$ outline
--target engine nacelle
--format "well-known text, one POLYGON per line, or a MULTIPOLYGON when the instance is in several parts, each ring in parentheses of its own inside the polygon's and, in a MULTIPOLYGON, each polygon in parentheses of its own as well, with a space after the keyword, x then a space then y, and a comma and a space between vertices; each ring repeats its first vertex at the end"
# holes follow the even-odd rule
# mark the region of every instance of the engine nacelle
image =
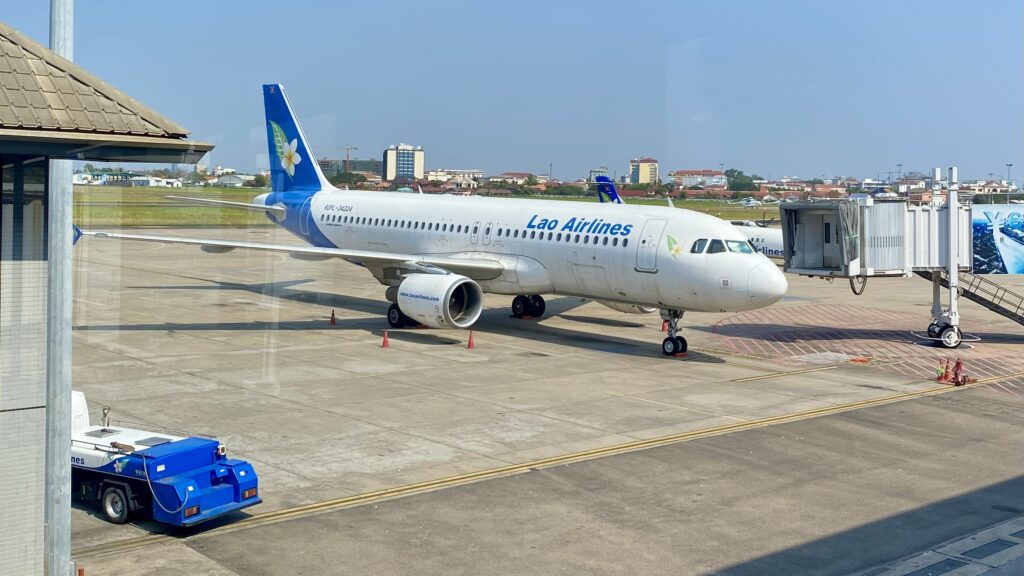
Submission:
POLYGON ((655 312, 659 309, 656 307, 605 301, 597 301, 601 304, 614 310, 629 314, 647 314, 655 312))
POLYGON ((397 290, 397 304, 403 313, 421 324, 435 328, 467 328, 477 321, 483 309, 483 291, 476 282, 466 277, 452 274, 411 274, 404 278, 397 290))

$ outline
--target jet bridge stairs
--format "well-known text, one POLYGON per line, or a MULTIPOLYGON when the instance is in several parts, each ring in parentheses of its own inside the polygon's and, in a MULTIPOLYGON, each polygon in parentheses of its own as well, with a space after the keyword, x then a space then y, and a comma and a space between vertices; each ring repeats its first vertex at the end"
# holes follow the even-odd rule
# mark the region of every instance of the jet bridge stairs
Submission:
MULTIPOLYGON (((1020 324, 1024 325, 1024 296, 983 277, 966 272, 960 271, 958 279, 958 290, 960 295, 996 313, 1020 324)), ((949 280, 947 271, 942 270, 940 274, 940 283, 943 288, 949 288, 949 280)), ((924 271, 915 271, 917 275, 927 280, 932 280, 932 272, 924 271)))

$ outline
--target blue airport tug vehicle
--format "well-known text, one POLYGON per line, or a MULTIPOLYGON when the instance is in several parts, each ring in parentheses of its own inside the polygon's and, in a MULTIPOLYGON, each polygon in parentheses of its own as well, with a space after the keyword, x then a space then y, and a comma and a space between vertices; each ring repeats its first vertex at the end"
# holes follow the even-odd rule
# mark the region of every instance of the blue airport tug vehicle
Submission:
POLYGON ((120 524, 135 516, 149 517, 158 522, 178 526, 192 526, 219 516, 260 503, 257 475, 248 461, 228 458, 224 445, 212 439, 196 437, 182 437, 108 425, 94 426, 90 424, 86 398, 82 392, 72 391, 72 494, 88 502, 96 503, 102 515, 110 522, 120 524))

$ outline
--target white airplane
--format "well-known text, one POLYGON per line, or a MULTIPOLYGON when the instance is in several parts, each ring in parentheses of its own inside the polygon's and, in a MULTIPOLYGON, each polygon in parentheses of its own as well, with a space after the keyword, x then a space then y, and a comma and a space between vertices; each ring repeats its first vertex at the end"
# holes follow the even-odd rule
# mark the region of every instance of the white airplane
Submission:
POLYGON ((365 267, 386 289, 389 325, 398 328, 415 322, 436 328, 470 328, 481 315, 484 292, 512 295, 512 315, 539 317, 546 311, 542 294, 570 295, 593 299, 622 312, 644 312, 652 307, 660 310, 670 329, 661 351, 670 356, 686 351, 687 341, 676 333, 684 311, 731 312, 765 307, 784 297, 788 283, 776 265, 754 250, 743 233, 722 220, 697 212, 653 206, 623 205, 612 214, 603 205, 561 201, 442 196, 337 189, 328 183, 318 166, 280 84, 263 86, 271 164, 271 192, 259 195, 251 203, 205 200, 201 202, 265 212, 268 218, 310 245, 302 246, 91 231, 83 233, 95 237, 199 245, 204 251, 217 253, 240 249, 281 252, 305 259, 342 259, 365 267))
POLYGON ((759 252, 770 258, 780 259, 784 257, 783 246, 783 237, 781 228, 772 228, 760 225, 752 221, 731 221, 732 226, 741 231, 746 235, 754 248, 759 252))

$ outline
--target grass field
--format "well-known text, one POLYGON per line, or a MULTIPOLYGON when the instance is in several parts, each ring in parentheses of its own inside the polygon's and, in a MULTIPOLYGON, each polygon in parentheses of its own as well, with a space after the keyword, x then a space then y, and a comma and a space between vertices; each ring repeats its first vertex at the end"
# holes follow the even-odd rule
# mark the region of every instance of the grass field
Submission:
MULTIPOLYGON (((167 195, 174 195, 241 202, 247 202, 265 190, 249 188, 167 188, 92 186, 74 186, 75 223, 84 228, 135 226, 174 226, 249 227, 268 226, 272 224, 263 213, 246 210, 184 203, 166 198, 167 195)), ((708 213, 727 220, 753 220, 778 218, 778 208, 772 205, 750 209, 720 201, 683 200, 674 202, 675 207, 708 213)), ((531 197, 519 196, 512 198, 597 202, 594 198, 577 197, 531 197)), ((666 205, 665 200, 645 199, 629 199, 628 204, 666 205)))

